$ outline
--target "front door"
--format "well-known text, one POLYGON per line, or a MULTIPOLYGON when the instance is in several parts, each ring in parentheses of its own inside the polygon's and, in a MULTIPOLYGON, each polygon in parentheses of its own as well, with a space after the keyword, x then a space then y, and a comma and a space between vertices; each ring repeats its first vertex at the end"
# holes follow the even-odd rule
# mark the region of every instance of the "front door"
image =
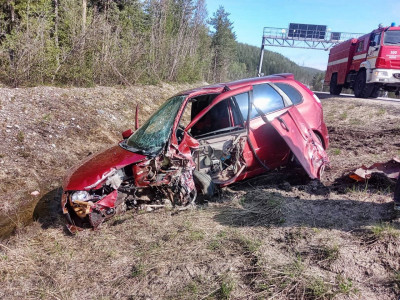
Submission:
POLYGON ((367 60, 369 61, 370 65, 371 68, 375 68, 376 62, 376 60, 378 56, 380 48, 381 33, 379 32, 375 32, 377 33, 371 33, 370 42, 367 54, 367 60))
MULTIPOLYGON (((199 147, 193 151, 193 159, 196 164, 196 169, 211 176, 214 183, 222 185, 228 184, 234 181, 246 169, 248 160, 252 161, 252 154, 247 144, 247 130, 246 125, 241 115, 235 96, 249 98, 248 94, 252 87, 247 87, 232 91, 228 91, 223 93, 214 99, 206 107, 198 103, 196 106, 205 107, 201 112, 197 114, 184 130, 199 142, 199 147)), ((205 99, 196 101, 207 101, 205 99)))

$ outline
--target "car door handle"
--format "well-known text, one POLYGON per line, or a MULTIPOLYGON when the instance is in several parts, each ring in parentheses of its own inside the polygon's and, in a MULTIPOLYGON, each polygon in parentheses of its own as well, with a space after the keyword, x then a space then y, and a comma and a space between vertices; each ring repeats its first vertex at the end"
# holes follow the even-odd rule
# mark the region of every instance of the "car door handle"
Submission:
POLYGON ((289 132, 289 129, 285 121, 280 117, 276 118, 279 120, 281 125, 285 130, 289 132))

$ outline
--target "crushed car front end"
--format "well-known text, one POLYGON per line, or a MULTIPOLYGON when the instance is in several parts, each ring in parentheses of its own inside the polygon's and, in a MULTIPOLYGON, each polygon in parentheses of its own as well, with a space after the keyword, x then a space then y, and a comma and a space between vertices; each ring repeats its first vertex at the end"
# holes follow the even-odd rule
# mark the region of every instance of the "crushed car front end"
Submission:
POLYGON ((179 148, 169 142, 176 117, 182 109, 186 96, 181 95, 172 98, 167 101, 134 133, 127 139, 114 146, 88 158, 79 166, 71 170, 64 183, 64 191, 61 201, 63 212, 67 219, 67 227, 73 233, 83 228, 97 228, 106 220, 129 209, 143 210, 151 210, 155 208, 174 205, 186 205, 194 201, 196 196, 196 191, 192 175, 195 165, 191 158, 189 148, 183 144, 179 148))

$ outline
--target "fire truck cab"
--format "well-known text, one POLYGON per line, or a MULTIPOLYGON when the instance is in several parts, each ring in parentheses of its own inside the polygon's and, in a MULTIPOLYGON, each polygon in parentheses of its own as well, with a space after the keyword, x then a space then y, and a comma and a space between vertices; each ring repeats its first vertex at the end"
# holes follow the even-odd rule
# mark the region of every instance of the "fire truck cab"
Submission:
POLYGON ((379 95, 379 90, 392 91, 399 95, 400 85, 400 27, 393 26, 385 27, 381 27, 363 36, 345 41, 331 48, 328 63, 324 84, 329 86, 330 90, 330 94, 339 95, 343 88, 348 88, 353 89, 356 97, 368 98, 369 97, 375 98, 379 95))

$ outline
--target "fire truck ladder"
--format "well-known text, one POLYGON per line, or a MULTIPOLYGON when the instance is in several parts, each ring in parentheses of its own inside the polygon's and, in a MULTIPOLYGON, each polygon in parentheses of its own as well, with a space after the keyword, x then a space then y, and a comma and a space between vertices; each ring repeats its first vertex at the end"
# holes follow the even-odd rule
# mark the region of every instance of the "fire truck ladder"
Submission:
POLYGON ((335 45, 351 38, 356 38, 364 34, 360 33, 332 32, 324 25, 299 24, 290 23, 289 28, 264 27, 262 41, 258 71, 258 76, 262 76, 261 71, 265 45, 266 46, 297 48, 321 50, 328 50, 335 45))

